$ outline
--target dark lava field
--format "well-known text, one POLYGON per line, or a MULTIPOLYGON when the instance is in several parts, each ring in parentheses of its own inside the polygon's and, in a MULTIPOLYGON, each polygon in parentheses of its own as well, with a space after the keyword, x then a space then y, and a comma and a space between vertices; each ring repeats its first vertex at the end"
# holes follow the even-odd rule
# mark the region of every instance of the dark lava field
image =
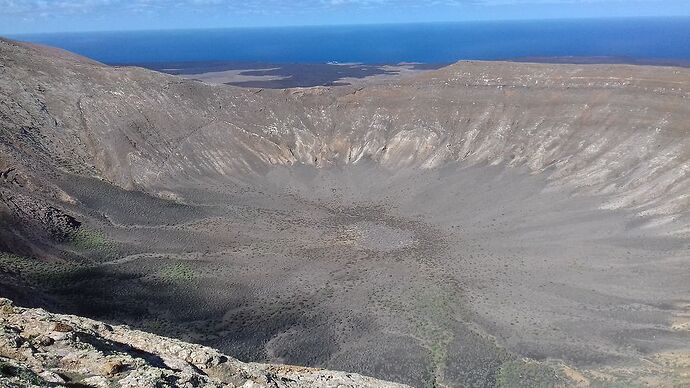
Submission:
POLYGON ((408 77, 368 85, 265 90, 204 83, 133 67, 109 67, 59 50, 0 40, 0 294, 20 305, 85 316, 214 347, 241 360, 313 366, 353 372, 419 387, 610 386, 684 386, 690 379, 690 69, 647 66, 507 63, 467 61, 408 77))

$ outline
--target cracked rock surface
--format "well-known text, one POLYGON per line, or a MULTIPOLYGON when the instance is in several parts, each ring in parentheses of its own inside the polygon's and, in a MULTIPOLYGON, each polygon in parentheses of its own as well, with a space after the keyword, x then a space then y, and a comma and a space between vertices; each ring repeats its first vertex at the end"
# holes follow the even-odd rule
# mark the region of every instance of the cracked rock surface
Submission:
POLYGON ((124 326, 113 326, 97 321, 80 317, 47 313, 45 310, 14 307, 9 299, 0 299, 0 387, 56 386, 61 385, 104 388, 113 387, 280 387, 404 387, 404 385, 384 382, 355 374, 292 366, 244 363, 210 348, 134 330, 124 326))

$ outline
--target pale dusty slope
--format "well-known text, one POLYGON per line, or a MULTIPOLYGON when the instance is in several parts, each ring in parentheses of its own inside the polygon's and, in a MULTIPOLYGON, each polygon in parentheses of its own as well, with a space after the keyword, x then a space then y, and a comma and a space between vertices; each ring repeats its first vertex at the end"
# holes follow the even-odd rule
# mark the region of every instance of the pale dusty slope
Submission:
POLYGON ((367 157, 393 169, 403 166, 434 167, 450 161, 526 166, 533 172, 544 172, 553 185, 575 186, 588 193, 611 194, 610 208, 629 207, 651 215, 679 214, 688 207, 687 146, 686 142, 690 73, 688 69, 640 66, 564 65, 464 62, 392 85, 378 85, 358 90, 344 88, 273 91, 212 86, 135 68, 116 69, 75 61, 70 57, 41 56, 32 50, 3 43, 5 143, 24 146, 23 154, 44 149, 62 168, 78 170, 90 168, 121 186, 148 188, 164 183, 202 176, 237 175, 264 170, 268 165, 313 164, 320 166, 351 164, 367 157), (23 127, 34 129, 20 137, 8 131, 23 127))

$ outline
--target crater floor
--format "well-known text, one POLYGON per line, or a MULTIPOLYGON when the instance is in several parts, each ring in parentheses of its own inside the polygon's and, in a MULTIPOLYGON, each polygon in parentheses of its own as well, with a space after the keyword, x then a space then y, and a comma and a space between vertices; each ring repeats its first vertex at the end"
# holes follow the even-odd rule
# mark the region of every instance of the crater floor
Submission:
MULTIPOLYGON (((686 241, 662 236, 663 228, 639 224, 631 211, 599 209, 603 199, 550 190, 542 177, 506 167, 449 165, 433 170, 405 169, 394 171, 367 163, 339 168, 277 167, 244 183, 229 182, 209 188, 174 187, 183 209, 172 223, 167 214, 170 202, 158 199, 140 207, 130 191, 82 190, 93 182, 82 180, 67 193, 112 221, 92 226, 117 245, 108 261, 89 264, 87 275, 77 270, 51 290, 58 298, 71 302, 78 314, 102 317, 152 331, 215 347, 246 361, 266 361, 346 370, 418 386, 436 383, 477 386, 494 385, 504 368, 524 356, 539 361, 554 360, 581 369, 630 364, 658 353, 688 346, 688 333, 674 330, 669 322, 686 307, 671 304, 687 297, 686 241)), ((558 382, 557 372, 543 372, 558 382)))

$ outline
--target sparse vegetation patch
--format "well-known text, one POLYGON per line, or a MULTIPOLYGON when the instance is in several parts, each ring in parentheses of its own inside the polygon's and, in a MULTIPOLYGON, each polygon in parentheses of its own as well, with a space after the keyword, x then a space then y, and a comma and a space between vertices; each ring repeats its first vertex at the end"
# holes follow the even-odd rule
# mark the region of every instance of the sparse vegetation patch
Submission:
POLYGON ((63 276, 77 270, 80 266, 71 262, 57 261, 49 261, 7 253, 0 252, 0 272, 15 274, 25 281, 32 284, 41 283, 43 284, 50 283, 59 279, 63 276))
POLYGON ((496 388, 550 388, 563 386, 564 380, 562 376, 552 367, 547 364, 534 361, 524 360, 512 360, 504 363, 499 370, 496 377, 496 388))
POLYGON ((75 232, 71 236, 70 241, 73 247, 82 251, 92 251, 111 252, 115 247, 114 243, 106 238, 102 232, 82 226, 75 232))
POLYGON ((198 277, 195 271, 186 263, 176 263, 165 266, 159 271, 158 278, 165 283, 178 286, 185 286, 194 284, 198 277))

